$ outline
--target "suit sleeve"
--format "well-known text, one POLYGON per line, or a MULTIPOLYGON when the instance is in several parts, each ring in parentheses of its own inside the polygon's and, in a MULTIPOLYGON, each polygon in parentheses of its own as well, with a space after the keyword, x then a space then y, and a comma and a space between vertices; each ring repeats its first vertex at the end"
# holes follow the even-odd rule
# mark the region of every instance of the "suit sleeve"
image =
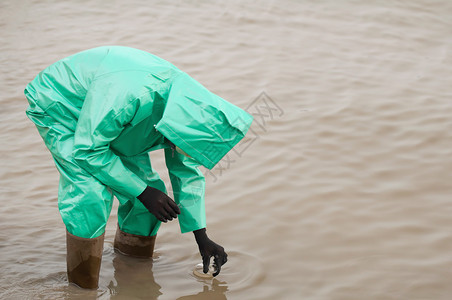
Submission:
POLYGON ((110 148, 110 144, 123 130, 133 118, 139 106, 138 99, 131 97, 116 84, 107 82, 93 85, 87 93, 79 118, 74 138, 73 155, 77 163, 101 182, 112 189, 129 198, 134 198, 143 192, 147 184, 131 171, 125 167, 121 160, 110 148))
POLYGON ((180 228, 182 233, 193 231, 206 227, 205 200, 204 196, 205 192, 205 177, 199 169, 200 164, 193 159, 185 156, 171 149, 165 148, 165 160, 172 186, 175 201, 180 209, 181 213, 178 217, 180 228))

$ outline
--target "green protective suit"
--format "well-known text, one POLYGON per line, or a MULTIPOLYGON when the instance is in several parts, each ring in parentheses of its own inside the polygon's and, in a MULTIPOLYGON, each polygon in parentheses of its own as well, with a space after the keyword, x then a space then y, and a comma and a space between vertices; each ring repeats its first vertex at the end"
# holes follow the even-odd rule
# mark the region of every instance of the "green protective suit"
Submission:
POLYGON ((25 113, 35 124, 46 145, 51 152, 60 175, 58 202, 60 213, 68 231, 77 237, 94 238, 103 234, 112 207, 113 195, 119 200, 118 221, 120 229, 128 233, 149 236, 157 234, 160 223, 136 197, 142 193, 147 185, 166 192, 165 184, 151 166, 148 152, 163 148, 175 200, 180 208, 179 222, 182 233, 206 227, 204 199, 205 179, 198 167, 202 165, 210 169, 244 137, 252 122, 252 117, 248 113, 210 92, 195 80, 168 62, 147 52, 127 47, 112 46, 95 48, 81 52, 61 60, 42 71, 24 90, 30 105, 25 113), (191 156, 189 158, 171 149, 169 141, 191 156))

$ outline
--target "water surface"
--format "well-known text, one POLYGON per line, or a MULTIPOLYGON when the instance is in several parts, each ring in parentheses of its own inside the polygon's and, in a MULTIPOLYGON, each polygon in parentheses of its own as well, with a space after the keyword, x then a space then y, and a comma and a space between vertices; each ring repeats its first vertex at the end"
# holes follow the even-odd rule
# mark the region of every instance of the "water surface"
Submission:
MULTIPOLYGON (((5 0, 0 3, 0 126, 0 250, 0 299, 405 299, 450 299, 452 294, 452 98, 451 69, 452 3, 448 1, 172 1, 43 1, 5 0), (107 227, 99 290, 91 292, 68 286, 65 271, 65 230, 57 209, 58 173, 34 126, 24 115, 27 104, 22 91, 38 72, 55 61, 76 52, 101 45, 123 45, 143 49, 167 59, 227 100, 255 114, 256 119, 246 141, 211 173, 207 173, 207 214, 209 235, 229 251, 229 261, 215 280, 203 280, 193 276, 192 268, 201 261, 192 234, 180 235, 177 222, 165 224, 159 233, 154 261, 129 259, 115 253, 112 247, 117 217, 114 207, 107 227)), ((151 153, 152 163, 168 183, 162 152, 151 153)))

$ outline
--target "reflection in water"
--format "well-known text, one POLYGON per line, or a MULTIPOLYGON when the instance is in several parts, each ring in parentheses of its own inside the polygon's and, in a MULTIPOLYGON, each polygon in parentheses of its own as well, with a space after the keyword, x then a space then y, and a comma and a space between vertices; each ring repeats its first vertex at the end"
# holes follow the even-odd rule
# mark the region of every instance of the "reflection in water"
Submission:
POLYGON ((214 277, 209 290, 209 287, 206 283, 203 287, 203 291, 202 291, 198 293, 197 294, 184 296, 177 298, 178 300, 199 299, 208 299, 210 300, 215 299, 213 300, 227 299, 225 294, 228 290, 228 287, 226 282, 220 281, 215 278, 214 277))
MULTIPOLYGON (((114 274, 114 279, 107 286, 110 292, 111 298, 124 299, 125 296, 128 299, 158 299, 162 294, 160 285, 155 281, 153 271, 153 259, 142 259, 126 256, 115 252, 113 260, 114 274)), ((196 294, 184 296, 177 299, 227 299, 225 294, 228 290, 227 282, 218 280, 217 278, 207 280, 205 279, 198 279, 198 281, 204 283, 202 291, 196 294)))
POLYGON ((56 289, 50 294, 45 293, 50 297, 47 299, 54 299, 77 300, 82 299, 91 300, 101 299, 107 292, 101 289, 93 290, 89 290, 81 288, 69 282, 68 285, 60 289, 56 289))
POLYGON ((112 280, 108 285, 111 293, 111 298, 115 298, 115 296, 126 296, 131 298, 135 298, 157 299, 162 293, 160 292, 161 286, 157 283, 155 281, 152 269, 153 262, 152 259, 141 259, 129 257, 118 253, 116 253, 113 261, 114 273, 114 277, 116 281, 116 285, 112 280))

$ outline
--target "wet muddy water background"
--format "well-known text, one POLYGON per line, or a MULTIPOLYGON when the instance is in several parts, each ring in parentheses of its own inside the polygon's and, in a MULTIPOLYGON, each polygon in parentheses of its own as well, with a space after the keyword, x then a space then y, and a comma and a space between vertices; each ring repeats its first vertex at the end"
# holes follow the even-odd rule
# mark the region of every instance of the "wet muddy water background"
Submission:
MULTIPOLYGON (((452 1, 180 1, 6 1, 0 1, 0 160, 0 299, 389 299, 450 299, 452 295, 452 169, 452 1), (254 114, 256 118, 249 135, 221 166, 207 174, 206 206, 209 235, 228 250, 230 260, 215 280, 204 280, 194 277, 191 272, 200 259, 192 234, 180 234, 177 222, 166 224, 159 231, 154 261, 136 260, 116 254, 112 247, 117 217, 114 206, 107 228, 99 291, 84 291, 68 285, 65 272, 65 230, 57 209, 58 173, 34 126, 24 115, 27 104, 22 91, 38 72, 58 59, 88 48, 113 44, 140 48, 167 59, 222 97, 254 114)), ((152 163, 168 183, 162 152, 151 152, 152 163)))

